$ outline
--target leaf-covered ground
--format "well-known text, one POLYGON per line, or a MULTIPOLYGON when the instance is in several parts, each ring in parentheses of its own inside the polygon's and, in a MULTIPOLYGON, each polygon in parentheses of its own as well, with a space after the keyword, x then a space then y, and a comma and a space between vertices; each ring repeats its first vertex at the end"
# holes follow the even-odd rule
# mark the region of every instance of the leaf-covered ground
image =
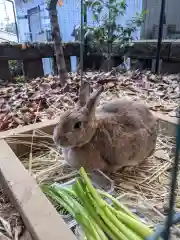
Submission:
MULTIPOLYGON (((0 87, 0 131, 2 131, 24 125, 55 118, 60 112, 73 106, 77 100, 77 94, 80 82, 80 76, 75 73, 71 73, 68 83, 69 91, 64 92, 60 85, 59 78, 50 76, 36 79, 26 83, 18 83, 14 84, 10 83, 8 85, 0 87)), ((180 75, 163 75, 158 76, 154 75, 149 72, 139 72, 137 71, 131 72, 130 71, 123 74, 113 72, 105 73, 95 73, 89 72, 85 74, 84 79, 88 80, 91 84, 94 90, 99 84, 105 84, 106 90, 101 101, 108 101, 113 98, 119 98, 123 96, 128 96, 136 100, 141 100, 149 105, 152 110, 162 112, 174 117, 177 116, 177 109, 179 98, 179 91, 180 75)))

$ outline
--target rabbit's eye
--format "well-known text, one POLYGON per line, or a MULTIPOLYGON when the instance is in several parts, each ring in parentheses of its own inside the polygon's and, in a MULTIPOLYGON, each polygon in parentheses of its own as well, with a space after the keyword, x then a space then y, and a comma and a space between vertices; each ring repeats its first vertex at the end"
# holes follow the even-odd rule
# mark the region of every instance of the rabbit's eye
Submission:
POLYGON ((75 126, 74 124, 74 129, 77 129, 81 127, 81 122, 76 122, 75 126))

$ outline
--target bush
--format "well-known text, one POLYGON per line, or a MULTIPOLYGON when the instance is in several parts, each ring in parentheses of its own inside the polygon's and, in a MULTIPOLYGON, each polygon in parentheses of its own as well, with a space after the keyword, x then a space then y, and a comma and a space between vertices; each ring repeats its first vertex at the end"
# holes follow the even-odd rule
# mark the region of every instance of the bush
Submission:
MULTIPOLYGON (((84 26, 84 36, 87 40, 88 44, 97 44, 99 47, 99 49, 106 59, 110 59, 112 55, 112 44, 117 42, 119 43, 119 47, 125 50, 132 44, 133 39, 132 35, 142 24, 144 20, 144 16, 146 13, 146 11, 142 11, 141 13, 136 13, 136 17, 133 18, 127 22, 125 26, 117 23, 118 16, 124 16, 128 7, 125 0, 106 0, 108 1, 100 0, 86 0, 85 5, 87 8, 91 9, 95 25, 94 27, 90 26, 84 26), (108 44, 108 48, 105 49, 103 48, 104 44, 108 44)), ((80 32, 80 27, 75 29, 77 38, 81 41, 80 32)))
POLYGON ((23 68, 22 61, 18 60, 10 60, 9 62, 9 66, 12 77, 22 76, 23 74, 23 68))

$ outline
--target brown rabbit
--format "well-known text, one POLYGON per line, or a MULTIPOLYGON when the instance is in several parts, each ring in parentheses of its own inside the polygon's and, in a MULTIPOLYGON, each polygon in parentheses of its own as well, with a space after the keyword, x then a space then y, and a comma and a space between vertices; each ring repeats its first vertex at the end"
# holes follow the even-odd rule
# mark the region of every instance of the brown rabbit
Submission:
POLYGON ((56 146, 62 147, 64 156, 67 163, 73 167, 79 169, 82 165, 87 171, 99 169, 110 172, 119 170, 121 167, 134 166, 139 164, 152 154, 155 148, 157 136, 157 120, 145 105, 135 102, 127 100, 115 100, 105 104, 96 109, 99 97, 103 90, 103 85, 95 92, 90 95, 90 88, 87 83, 80 92, 79 101, 76 109, 67 111, 61 116, 59 122, 54 130, 54 136, 53 136, 56 146))

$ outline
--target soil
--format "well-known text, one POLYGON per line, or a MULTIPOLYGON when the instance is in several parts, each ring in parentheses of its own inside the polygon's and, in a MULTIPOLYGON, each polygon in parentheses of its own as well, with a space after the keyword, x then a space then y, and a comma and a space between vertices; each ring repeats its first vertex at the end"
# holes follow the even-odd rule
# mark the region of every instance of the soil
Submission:
POLYGON ((32 240, 31 236, 30 236, 25 227, 23 223, 20 215, 12 204, 7 196, 3 191, 2 187, 0 185, 0 240, 32 240))

